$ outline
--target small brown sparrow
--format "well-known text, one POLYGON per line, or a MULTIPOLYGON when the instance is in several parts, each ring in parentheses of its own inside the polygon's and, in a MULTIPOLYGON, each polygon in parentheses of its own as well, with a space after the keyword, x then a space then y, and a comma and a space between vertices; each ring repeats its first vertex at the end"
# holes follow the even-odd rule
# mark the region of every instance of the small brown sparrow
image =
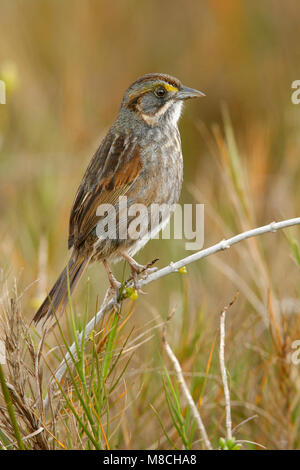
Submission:
POLYGON ((64 269, 35 315, 33 320, 36 324, 42 321, 44 326, 55 318, 54 314, 64 310, 68 299, 68 282, 72 292, 88 264, 95 261, 102 261, 107 271, 109 280, 116 293, 120 292, 120 284, 113 275, 108 264, 108 259, 117 260, 123 258, 129 263, 136 287, 138 287, 137 275, 146 269, 131 257, 153 236, 167 224, 172 210, 172 206, 179 200, 183 176, 183 166, 180 134, 177 126, 184 100, 204 96, 199 91, 183 86, 179 80, 166 74, 154 73, 142 76, 129 87, 125 93, 118 116, 90 162, 77 192, 70 215, 68 246, 72 250, 68 266, 64 269), (133 204, 142 204, 150 215, 152 205, 165 205, 166 209, 162 217, 158 218, 155 224, 142 223, 140 232, 137 237, 119 237, 119 229, 127 229, 133 217, 120 210, 118 203, 121 197, 126 197, 128 214, 133 204), (118 235, 103 236, 98 224, 103 218, 103 214, 99 216, 99 208, 105 204, 109 213, 114 214, 115 227, 109 230, 118 235))

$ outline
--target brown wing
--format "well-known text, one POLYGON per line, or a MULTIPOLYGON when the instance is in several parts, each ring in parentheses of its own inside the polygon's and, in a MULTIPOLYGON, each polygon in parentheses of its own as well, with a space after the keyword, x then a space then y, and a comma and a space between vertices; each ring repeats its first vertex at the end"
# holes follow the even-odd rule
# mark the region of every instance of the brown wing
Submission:
POLYGON ((112 132, 107 135, 92 159, 87 169, 75 198, 70 217, 68 247, 79 246, 87 238, 91 231, 95 229, 99 218, 96 214, 97 209, 100 204, 115 204, 118 200, 119 196, 125 195, 135 182, 142 170, 142 164, 140 156, 140 149, 137 143, 128 137, 121 135, 116 136, 112 132))

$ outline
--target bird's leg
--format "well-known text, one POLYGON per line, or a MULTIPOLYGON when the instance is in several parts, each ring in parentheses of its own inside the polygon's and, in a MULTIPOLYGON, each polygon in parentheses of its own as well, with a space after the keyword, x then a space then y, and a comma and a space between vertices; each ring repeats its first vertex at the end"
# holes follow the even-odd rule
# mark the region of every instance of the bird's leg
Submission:
POLYGON ((108 277, 111 287, 112 288, 114 292, 114 296, 115 302, 117 305, 119 303, 119 299, 121 284, 115 277, 112 272, 108 263, 106 259, 104 259, 103 262, 103 264, 107 272, 108 277))
POLYGON ((147 276, 149 274, 156 271, 157 269, 156 267, 152 268, 147 265, 145 266, 138 263, 127 253, 126 252, 122 252, 121 254, 124 259, 129 263, 133 279, 134 285, 136 290, 140 290, 140 287, 138 278, 138 274, 143 273, 147 276))

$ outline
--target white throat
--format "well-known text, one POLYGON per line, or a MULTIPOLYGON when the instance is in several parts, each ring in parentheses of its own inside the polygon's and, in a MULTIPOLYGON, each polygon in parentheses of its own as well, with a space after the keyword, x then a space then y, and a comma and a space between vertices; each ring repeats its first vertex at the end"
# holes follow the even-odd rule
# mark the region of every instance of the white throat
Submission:
POLYGON ((165 105, 161 107, 159 111, 153 116, 145 115, 147 114, 142 114, 142 118, 143 118, 145 122, 152 126, 157 125, 159 120, 163 117, 168 123, 173 126, 177 126, 178 121, 181 115, 183 103, 182 101, 168 101, 165 105))
POLYGON ((168 119, 172 125, 177 126, 177 124, 181 115, 183 104, 183 102, 182 101, 178 101, 174 103, 173 102, 171 108, 168 113, 169 115, 168 119))

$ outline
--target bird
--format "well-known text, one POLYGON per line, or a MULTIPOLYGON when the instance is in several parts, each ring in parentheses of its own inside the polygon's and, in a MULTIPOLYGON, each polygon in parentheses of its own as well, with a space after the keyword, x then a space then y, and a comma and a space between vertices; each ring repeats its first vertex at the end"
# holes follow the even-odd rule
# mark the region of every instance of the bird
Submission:
POLYGON ((36 326, 41 324, 44 328, 51 321, 55 323, 56 314, 64 312, 68 299, 68 290, 72 293, 87 266, 93 262, 102 262, 107 272, 109 282, 117 298, 121 285, 114 276, 109 263, 124 259, 130 267, 135 286, 139 289, 138 276, 141 272, 147 273, 156 268, 148 268, 136 262, 133 256, 168 223, 173 208, 180 196, 183 178, 183 162, 181 140, 178 125, 184 101, 205 96, 201 91, 182 85, 180 80, 164 73, 148 73, 135 80, 126 91, 123 97, 118 115, 90 161, 74 199, 69 221, 68 247, 71 251, 69 261, 34 316, 33 321, 36 326), (104 215, 99 215, 99 207, 108 207, 109 214, 114 214, 115 227, 109 229, 116 234, 118 228, 126 231, 133 217, 127 217, 131 208, 141 205, 146 209, 146 213, 150 214, 151 208, 163 205, 166 209, 154 222, 141 224, 140 233, 133 237, 104 235, 99 227, 99 223, 104 220, 104 215), (127 215, 118 205, 120 198, 126 198, 127 215))

